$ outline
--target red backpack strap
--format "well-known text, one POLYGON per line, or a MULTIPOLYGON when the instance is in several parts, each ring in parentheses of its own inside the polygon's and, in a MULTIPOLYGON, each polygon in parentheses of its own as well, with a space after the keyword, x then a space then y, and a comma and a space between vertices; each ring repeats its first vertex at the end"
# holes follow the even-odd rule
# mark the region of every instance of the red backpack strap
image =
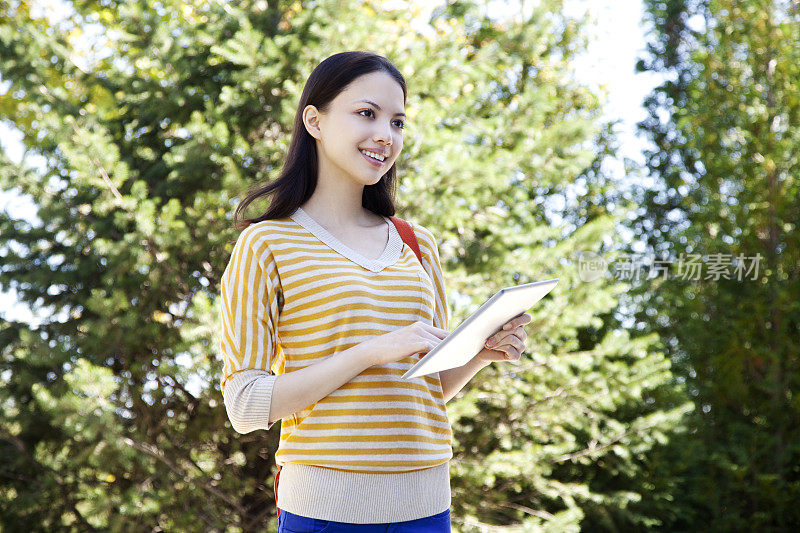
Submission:
POLYGON ((281 510, 277 505, 277 495, 278 483, 281 469, 281 465, 277 465, 277 471, 274 482, 274 491, 277 514, 278 518, 280 516, 281 510))
POLYGON ((421 265, 422 265, 422 260, 417 238, 410 224, 406 221, 397 217, 391 216, 390 219, 395 225, 404 243, 408 245, 415 253, 421 265))

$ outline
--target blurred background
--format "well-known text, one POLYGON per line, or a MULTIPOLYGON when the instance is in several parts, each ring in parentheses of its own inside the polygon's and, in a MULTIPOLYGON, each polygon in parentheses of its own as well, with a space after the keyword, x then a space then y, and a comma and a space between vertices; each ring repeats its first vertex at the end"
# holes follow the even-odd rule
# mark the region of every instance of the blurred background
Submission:
POLYGON ((303 83, 317 63, 335 52, 360 49, 383 54, 400 69, 408 84, 403 152, 398 160, 398 216, 417 221, 436 233, 454 327, 502 286, 559 277, 558 287, 533 309, 526 352, 518 363, 495 364, 481 371, 447 406, 454 434, 451 468, 453 531, 794 531, 800 526, 800 256, 796 223, 800 218, 800 2, 743 0, 337 1, 0 1, 0 531, 276 531, 273 487, 278 429, 240 435, 231 428, 221 399, 217 329, 217 287, 237 235, 230 220, 246 188, 278 176, 303 83))

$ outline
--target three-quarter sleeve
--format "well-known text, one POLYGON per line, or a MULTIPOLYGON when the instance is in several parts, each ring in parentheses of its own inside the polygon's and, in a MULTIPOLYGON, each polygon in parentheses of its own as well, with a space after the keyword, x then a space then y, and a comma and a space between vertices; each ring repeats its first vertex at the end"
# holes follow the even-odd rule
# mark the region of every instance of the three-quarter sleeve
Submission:
POLYGON ((267 244, 267 234, 256 226, 250 226, 241 232, 234 247, 228 264, 222 276, 220 286, 220 349, 224 364, 221 387, 228 417, 234 429, 240 433, 246 433, 259 429, 270 429, 274 422, 270 423, 270 408, 274 384, 277 376, 270 370, 278 349, 277 324, 281 294, 280 283, 276 264, 267 244))
POLYGON ((422 257, 422 265, 424 269, 428 274, 433 284, 435 295, 435 299, 434 326, 443 329, 447 330, 449 322, 449 311, 444 283, 444 279, 437 246, 436 241, 432 233, 426 228, 418 224, 413 224, 418 240, 422 257))

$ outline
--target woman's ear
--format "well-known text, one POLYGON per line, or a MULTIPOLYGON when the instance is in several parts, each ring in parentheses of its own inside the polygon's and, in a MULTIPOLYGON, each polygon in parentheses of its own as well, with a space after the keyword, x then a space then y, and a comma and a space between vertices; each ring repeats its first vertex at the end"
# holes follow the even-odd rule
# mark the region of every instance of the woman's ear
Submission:
POLYGON ((304 124, 310 135, 316 139, 320 139, 321 133, 319 126, 319 119, 320 115, 318 109, 312 105, 308 105, 304 108, 302 116, 304 124))

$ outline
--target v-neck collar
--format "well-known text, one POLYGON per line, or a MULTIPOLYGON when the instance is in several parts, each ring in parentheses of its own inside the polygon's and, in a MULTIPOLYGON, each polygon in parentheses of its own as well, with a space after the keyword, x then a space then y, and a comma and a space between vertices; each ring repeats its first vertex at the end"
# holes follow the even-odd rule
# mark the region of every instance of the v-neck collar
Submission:
POLYGON ((370 260, 340 241, 323 227, 299 206, 290 217, 324 243, 337 252, 355 263, 372 272, 378 272, 398 261, 402 252, 403 242, 394 224, 386 217, 382 217, 389 226, 389 239, 383 252, 379 258, 370 260))

